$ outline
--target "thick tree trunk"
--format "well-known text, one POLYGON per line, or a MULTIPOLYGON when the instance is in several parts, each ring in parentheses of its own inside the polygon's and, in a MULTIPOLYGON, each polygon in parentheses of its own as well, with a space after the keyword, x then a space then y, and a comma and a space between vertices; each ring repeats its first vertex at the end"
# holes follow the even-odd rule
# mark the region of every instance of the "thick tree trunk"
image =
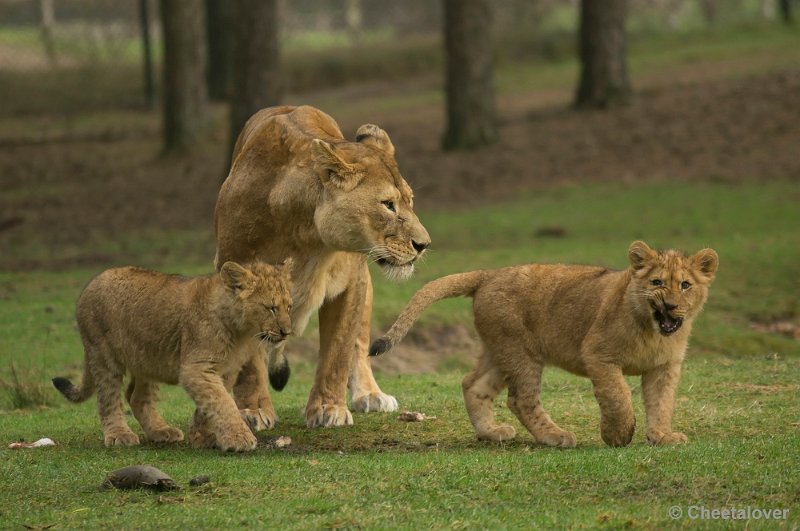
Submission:
POLYGON ((163 81, 164 88, 163 105, 164 147, 166 152, 183 150, 192 145, 205 130, 209 123, 208 101, 206 85, 206 39, 203 0, 161 0, 161 12, 164 44, 163 81))
POLYGON ((781 18, 785 23, 790 24, 793 22, 793 16, 792 11, 791 0, 778 0, 779 5, 779 9, 781 16, 781 18))
POLYGON ((233 81, 232 85, 229 153, 232 153, 237 136, 248 119, 260 109, 281 103, 282 86, 278 32, 278 0, 234 0, 233 5, 233 25, 234 29, 233 48, 233 81))
POLYGON ((213 100, 223 101, 228 98, 230 91, 232 71, 231 63, 232 59, 233 23, 233 4, 228 0, 205 0, 206 10, 206 23, 208 42, 208 68, 207 75, 209 96, 213 100))
POLYGON ((443 139, 443 147, 448 150, 457 149, 473 149, 493 142, 497 138, 493 78, 493 59, 491 37, 491 0, 444 0, 444 27, 446 62, 446 129, 443 139))
POLYGON ((576 106, 582 108, 605 108, 627 104, 633 95, 627 71, 625 21, 627 9, 627 0, 581 0, 580 12, 579 45, 581 65, 580 79, 576 97, 576 106))
POLYGON ((142 45, 144 98, 145 104, 148 108, 154 108, 156 99, 152 54, 152 42, 150 28, 149 0, 139 0, 140 29, 141 31, 142 45))

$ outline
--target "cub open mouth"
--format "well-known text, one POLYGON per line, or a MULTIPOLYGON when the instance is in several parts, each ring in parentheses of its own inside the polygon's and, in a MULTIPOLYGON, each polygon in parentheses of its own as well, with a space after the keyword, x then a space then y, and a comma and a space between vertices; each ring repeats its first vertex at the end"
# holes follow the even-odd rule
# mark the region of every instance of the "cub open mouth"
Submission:
POLYGON ((659 326, 659 330, 662 335, 668 336, 677 331, 681 326, 683 322, 683 318, 673 318, 657 310, 654 313, 654 318, 659 326))

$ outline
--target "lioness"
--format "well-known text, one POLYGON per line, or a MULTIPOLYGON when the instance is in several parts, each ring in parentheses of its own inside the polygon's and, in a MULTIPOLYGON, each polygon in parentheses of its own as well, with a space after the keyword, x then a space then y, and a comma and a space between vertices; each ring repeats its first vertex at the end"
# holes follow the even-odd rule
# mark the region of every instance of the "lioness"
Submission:
MULTIPOLYGON (((334 119, 312 106, 267 108, 252 116, 237 139, 229 174, 219 193, 215 214, 217 248, 216 265, 229 260, 279 262, 290 256, 294 259, 292 321, 298 334, 304 330, 313 312, 319 310, 320 351, 316 377, 304 412, 309 427, 353 424, 346 402, 348 382, 354 411, 392 411, 398 407, 395 398, 382 393, 375 381, 367 358, 372 298, 372 286, 367 264, 368 259, 376 261, 390 278, 407 279, 413 272, 415 262, 430 244, 430 237, 412 210, 412 191, 398 171, 392 142, 381 128, 367 124, 357 129, 355 142, 345 140, 334 119)), ((261 357, 254 355, 243 369, 233 389, 238 406, 261 428, 273 427, 275 415, 267 387, 267 369, 261 357)), ((289 375, 280 345, 271 345, 269 379, 275 389, 283 388, 289 375)))
POLYGON ((540 443, 551 446, 575 447, 576 435, 558 427, 544 410, 539 400, 542 368, 550 364, 591 379, 601 412, 601 437, 609 446, 626 446, 632 439, 635 423, 630 390, 622 375, 641 375, 647 422, 646 437, 649 442, 660 445, 687 442, 686 435, 671 430, 677 385, 693 320, 701 310, 718 266, 718 255, 713 249, 704 249, 689 257, 673 250, 658 252, 639 240, 629 246, 629 269, 614 272, 601 267, 533 264, 451 275, 430 282, 415 294, 386 335, 371 345, 371 356, 385 352, 402 339, 423 310, 438 299, 459 296, 473 296, 475 325, 485 347, 476 367, 461 383, 466 407, 478 438, 499 441, 513 438, 517 434, 511 425, 495 423, 492 404, 499 391, 508 386, 508 407, 540 443))
POLYGON ((225 262, 217 274, 189 279, 131 267, 106 270, 91 281, 79 297, 76 314, 85 352, 85 365, 82 385, 77 389, 66 377, 53 378, 53 385, 71 402, 84 402, 97 388, 99 412, 106 446, 131 446, 139 443, 139 437, 129 428, 123 412, 120 389, 126 371, 132 375, 125 397, 149 441, 172 442, 184 439, 182 431, 167 424, 153 406, 157 398, 158 382, 181 385, 196 403, 197 409, 189 437, 194 446, 215 446, 223 450, 243 451, 255 449, 256 438, 241 416, 228 390, 241 366, 259 351, 252 346, 261 342, 280 345, 291 332, 290 262, 278 267, 262 263, 245 267, 233 262, 225 262))

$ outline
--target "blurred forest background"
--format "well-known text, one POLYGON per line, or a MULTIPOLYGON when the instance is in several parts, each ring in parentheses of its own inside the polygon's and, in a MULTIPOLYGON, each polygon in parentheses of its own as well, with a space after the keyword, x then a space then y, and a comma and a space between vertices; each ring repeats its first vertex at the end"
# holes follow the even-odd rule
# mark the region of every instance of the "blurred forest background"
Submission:
POLYGON ((348 138, 362 122, 378 123, 392 135, 402 172, 417 193, 417 207, 424 211, 505 200, 523 191, 565 183, 620 181, 706 180, 732 182, 744 179, 799 178, 800 50, 794 0, 408 0, 389 2, 378 0, 2 0, 0 12, 0 269, 8 271, 104 266, 143 258, 128 236, 154 240, 159 251, 144 258, 152 268, 172 256, 209 261, 213 254, 211 223, 216 192, 227 171, 231 142, 248 116, 261 107, 277 104, 312 104, 333 115, 348 138), (158 231, 185 231, 175 242, 158 231))

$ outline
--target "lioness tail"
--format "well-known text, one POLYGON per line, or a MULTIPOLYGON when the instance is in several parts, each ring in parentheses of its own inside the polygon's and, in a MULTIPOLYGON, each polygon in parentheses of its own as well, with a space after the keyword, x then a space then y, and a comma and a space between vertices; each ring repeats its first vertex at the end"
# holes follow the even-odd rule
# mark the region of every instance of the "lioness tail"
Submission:
POLYGON ((282 347, 277 349, 270 349, 268 360, 268 371, 269 381, 274 390, 280 391, 285 387, 288 382, 291 373, 288 361, 284 355, 282 347))
POLYGON ((402 311, 395 322, 386 334, 372 343, 369 352, 369 356, 376 356, 386 352, 403 339, 413 324, 427 307, 436 302, 443 299, 461 296, 472 296, 483 280, 485 272, 481 270, 450 275, 431 281, 417 291, 402 311))

